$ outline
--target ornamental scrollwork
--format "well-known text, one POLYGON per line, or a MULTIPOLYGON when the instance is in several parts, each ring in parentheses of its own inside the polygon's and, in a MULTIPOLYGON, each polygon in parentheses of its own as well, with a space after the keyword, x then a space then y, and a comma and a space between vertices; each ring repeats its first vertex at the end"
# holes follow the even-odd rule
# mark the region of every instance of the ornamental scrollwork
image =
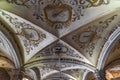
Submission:
POLYGON ((21 40, 22 39, 23 44, 25 48, 25 51, 29 54, 32 49, 33 51, 33 48, 38 47, 39 43, 43 41, 46 37, 46 34, 45 34, 41 31, 36 28, 30 24, 25 22, 23 22, 17 18, 16 17, 12 17, 4 12, 4 11, 1 10, 0 12, 1 14, 2 15, 7 19, 12 26, 12 27, 15 32, 14 34, 18 36, 18 38, 19 36, 21 40))
MULTIPOLYGON (((98 22, 97 25, 92 25, 85 27, 81 28, 80 31, 76 32, 78 33, 74 33, 76 34, 72 36, 72 40, 76 41, 74 42, 78 44, 81 52, 84 53, 88 53, 90 57, 92 57, 94 49, 95 49, 95 46, 98 40, 99 39, 103 38, 106 42, 107 38, 106 36, 104 37, 100 34, 102 33, 106 30, 116 17, 118 15, 114 15, 104 20, 98 22)), ((109 33, 108 37, 110 35, 109 33)))
POLYGON ((68 57, 68 56, 77 58, 78 59, 83 59, 79 54, 78 52, 77 54, 77 52, 66 45, 62 43, 58 42, 57 43, 51 46, 50 46, 47 48, 43 50, 36 55, 35 59, 38 58, 45 57, 43 58, 47 57, 51 57, 49 56, 53 57, 54 55, 54 57, 61 56, 62 58, 62 56, 66 57, 64 56, 68 57))
POLYGON ((81 19, 82 16, 84 16, 84 10, 87 8, 99 6, 103 4, 108 4, 109 2, 109 0, 6 0, 7 2, 12 3, 19 5, 24 6, 33 10, 34 11, 33 13, 34 17, 35 15, 37 19, 39 19, 44 22, 48 24, 55 29, 63 29, 65 27, 69 26, 71 23, 81 19))

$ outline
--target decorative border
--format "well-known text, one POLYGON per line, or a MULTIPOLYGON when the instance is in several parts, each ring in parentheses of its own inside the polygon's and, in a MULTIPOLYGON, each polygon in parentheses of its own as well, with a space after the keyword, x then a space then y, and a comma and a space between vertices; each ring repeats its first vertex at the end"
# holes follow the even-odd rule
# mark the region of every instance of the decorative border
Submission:
POLYGON ((21 33, 27 40, 38 43, 42 41, 43 40, 43 36, 42 38, 40 32, 38 32, 38 30, 34 28, 26 28, 22 28, 22 32, 21 33), (27 29, 34 30, 37 34, 39 38, 36 40, 32 40, 27 36, 29 36, 25 31, 25 29, 27 29))
POLYGON ((64 5, 49 5, 45 7, 44 10, 46 20, 50 23, 54 24, 58 23, 69 24, 71 22, 72 18, 72 8, 70 6, 64 5), (53 21, 49 20, 47 13, 47 9, 59 9, 68 10, 69 12, 69 16, 68 20, 64 21, 53 21))
POLYGON ((93 39, 94 38, 96 33, 95 32, 90 30, 91 31, 85 31, 78 33, 78 36, 76 41, 80 41, 77 43, 83 44, 90 43, 93 39), (80 36, 85 32, 92 32, 91 36, 90 34, 90 38, 87 42, 83 42, 79 40, 80 36))

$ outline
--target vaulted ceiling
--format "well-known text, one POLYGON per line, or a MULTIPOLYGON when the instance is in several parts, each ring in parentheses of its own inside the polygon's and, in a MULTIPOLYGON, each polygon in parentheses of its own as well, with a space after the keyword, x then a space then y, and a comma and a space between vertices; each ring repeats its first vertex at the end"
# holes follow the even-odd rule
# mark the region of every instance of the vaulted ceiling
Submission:
MULTIPOLYGON (((89 76, 93 78, 91 80, 95 79, 93 73, 102 69, 113 61, 120 58, 119 48, 120 42, 119 44, 120 24, 120 1, 118 0, 61 0, 1 0, 0 3, 0 67, 4 67, 7 71, 7 69, 20 70, 20 71, 34 80, 72 80, 89 80, 89 76)), ((10 75, 10 70, 8 70, 8 71, 10 75)))

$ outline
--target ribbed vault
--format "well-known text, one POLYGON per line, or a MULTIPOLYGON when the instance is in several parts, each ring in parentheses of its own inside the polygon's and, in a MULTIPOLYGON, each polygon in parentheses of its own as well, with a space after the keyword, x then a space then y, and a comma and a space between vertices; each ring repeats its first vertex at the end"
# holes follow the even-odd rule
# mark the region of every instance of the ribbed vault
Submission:
MULTIPOLYGON (((120 1, 116 0, 58 0, 1 0, 0 3, 0 68, 0 73, 5 73, 10 76, 12 80, 42 80, 91 80, 105 80, 105 76, 109 74, 112 75, 114 74, 110 71, 115 67, 111 67, 110 63, 117 60, 119 62, 120 55, 119 51, 120 51, 119 47, 120 43, 119 44, 120 28, 120 1), (4 71, 2 72, 2 67, 4 71)), ((117 68, 120 67, 116 63, 117 68)), ((108 80, 111 78, 107 77, 108 80)), ((111 77, 114 78, 114 76, 111 77)))

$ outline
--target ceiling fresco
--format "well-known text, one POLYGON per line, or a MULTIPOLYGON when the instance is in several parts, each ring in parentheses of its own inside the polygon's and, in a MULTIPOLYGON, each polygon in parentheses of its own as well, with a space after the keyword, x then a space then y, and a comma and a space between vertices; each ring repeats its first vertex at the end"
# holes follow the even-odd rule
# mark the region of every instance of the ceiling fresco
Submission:
MULTIPOLYGON (((22 80, 29 78, 29 80, 86 80, 102 80, 99 75, 104 67, 111 63, 113 61, 120 58, 119 52, 119 48, 120 43, 119 39, 120 31, 120 1, 116 0, 1 0, 0 3, 0 66, 8 69, 12 68, 14 73, 10 75, 12 76, 16 73, 24 74, 24 79, 22 80), (6 6, 1 6, 4 4, 6 6)), ((11 70, 8 70, 9 74, 11 73, 11 70)))
POLYGON ((14 0, 7 1, 11 4, 6 3, 8 2, 1 1, 1 4, 5 4, 6 6, 7 7, 0 6, 2 10, 3 9, 16 14, 38 25, 44 29, 50 32, 58 37, 61 37, 76 29, 85 24, 90 22, 91 20, 95 20, 97 16, 97 18, 99 18, 105 14, 105 13, 110 11, 118 7, 119 6, 115 4, 118 4, 117 1, 111 3, 113 4, 108 4, 110 2, 107 0, 103 0, 105 1, 99 0, 73 0, 40 0, 39 2, 35 0, 33 1, 30 0, 26 1, 20 1, 14 2, 14 0), (59 13, 60 11, 60 14, 57 14, 55 19, 53 16, 54 16, 53 14, 59 13), (39 19, 36 19, 36 17, 37 15, 39 19), (93 13, 94 13, 94 15, 90 14, 93 13), (64 19, 62 18, 60 17, 64 17, 64 19), (114 5, 116 6, 111 6, 114 5), (18 9, 13 9, 16 8, 18 9), (47 15, 50 14, 52 15, 47 15), (39 12, 40 10, 40 14, 39 12), (57 23, 56 21, 57 19, 57 23), (53 4, 55 5, 52 5, 53 4), (64 5, 61 5, 62 4, 64 5), (35 6, 36 5, 38 6, 35 6), (107 5, 107 8, 106 6, 107 5), (98 6, 100 7, 97 7, 98 6))
POLYGON ((76 50, 70 46, 66 43, 62 41, 57 41, 59 42, 56 42, 42 50, 41 52, 37 52, 39 53, 35 55, 35 56, 30 59, 33 61, 43 59, 48 59, 49 58, 50 59, 55 58, 59 58, 59 56, 64 59, 65 57, 66 59, 69 58, 81 61, 87 63, 91 64, 85 57, 76 50))
POLYGON ((76 47, 77 51, 78 50, 88 58, 86 59, 88 59, 94 64, 96 64, 96 61, 95 61, 99 55, 101 51, 102 46, 103 46, 107 39, 110 35, 112 33, 113 29, 117 28, 118 27, 113 25, 118 24, 119 24, 118 20, 120 19, 117 17, 119 13, 115 13, 115 14, 109 16, 108 18, 108 15, 106 19, 104 16, 104 19, 100 18, 102 19, 91 23, 88 25, 83 26, 71 33, 64 37, 63 37, 65 41, 72 45, 72 46, 76 47))
POLYGON ((56 40, 56 37, 49 33, 48 33, 42 29, 33 24, 18 17, 12 14, 8 13, 8 14, 5 12, 1 10, 0 13, 1 11, 1 19, 2 17, 7 24, 8 22, 10 27, 11 26, 10 28, 14 31, 13 32, 19 40, 22 46, 23 46, 23 50, 25 54, 24 53, 25 59, 26 62, 30 57, 27 56, 32 55, 30 56, 34 55, 33 52, 35 51, 36 54, 39 50, 40 49, 44 48, 45 46, 50 44, 51 43, 56 40), (12 17, 13 16, 15 17, 12 17))

